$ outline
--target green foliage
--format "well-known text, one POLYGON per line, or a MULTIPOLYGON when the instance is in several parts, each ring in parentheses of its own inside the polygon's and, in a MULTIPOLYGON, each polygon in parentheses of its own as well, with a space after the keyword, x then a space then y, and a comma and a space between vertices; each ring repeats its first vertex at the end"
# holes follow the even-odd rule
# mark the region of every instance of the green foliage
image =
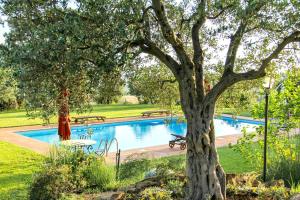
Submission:
MULTIPOLYGON (((45 158, 27 150, 5 142, 0 142, 0 150, 5 153, 0 154, 0 180, 0 200, 14 199, 19 200, 27 199, 28 187, 32 180, 32 175, 37 172, 52 165, 58 166, 69 166, 73 163, 78 166, 80 166, 77 161, 70 161, 76 159, 70 159, 65 155, 68 153, 63 153, 63 150, 57 151, 52 150, 51 153, 50 158, 47 158, 47 165, 43 162, 45 158)), ((220 156, 221 164, 227 172, 236 173, 244 173, 254 170, 241 155, 228 148, 219 148, 218 151, 220 156)), ((176 176, 177 171, 181 171, 184 170, 186 161, 184 155, 176 155, 178 156, 173 156, 150 160, 150 167, 145 167, 147 168, 142 174, 147 173, 149 168, 152 169, 162 163, 168 163, 170 170, 174 171, 176 176)), ((144 178, 141 174, 140 178, 124 179, 117 183, 113 180, 107 185, 108 189, 115 188, 117 186, 123 187, 136 182, 144 178)), ((175 183, 170 183, 170 188, 180 188, 176 181, 175 183)), ((68 199, 71 194, 64 194, 62 198, 68 199)), ((132 171, 139 170, 139 166, 137 164, 132 171)), ((99 188, 87 188, 87 191, 96 189, 98 192, 99 188)), ((78 171, 83 172, 85 171, 77 167, 78 171)), ((78 195, 72 199, 79 199, 78 195)), ((83 165, 83 169, 86 169, 86 165, 83 165)), ((84 154, 79 154, 84 156, 84 160, 86 160, 84 154)), ((85 181, 87 187, 88 181, 85 181)), ((120 107, 115 108, 120 110, 120 107)), ((86 178, 82 178, 83 181, 86 178)))
MULTIPOLYGON (((300 99, 300 68, 293 67, 287 71, 285 75, 283 75, 283 80, 279 81, 276 90, 271 90, 269 97, 269 117, 273 119, 271 123, 276 124, 279 128, 283 128, 287 131, 298 126, 300 122, 300 103, 299 105, 300 99)), ((263 118, 264 114, 264 106, 266 102, 262 101, 255 105, 253 111, 253 116, 257 118, 263 118)))
POLYGON ((256 174, 243 174, 239 175, 234 175, 234 177, 230 177, 227 181, 228 181, 227 188, 227 197, 230 199, 256 199, 263 200, 267 199, 274 200, 278 200, 289 199, 290 195, 289 189, 285 188, 282 180, 269 182, 269 185, 265 184, 264 184, 258 180, 258 175, 256 174))
POLYGON ((268 170, 268 174, 269 179, 276 179, 274 180, 283 179, 285 182, 286 186, 290 187, 293 185, 299 185, 300 183, 300 173, 299 175, 300 167, 300 155, 299 151, 300 147, 300 137, 298 136, 293 137, 295 138, 290 139, 290 147, 288 147, 284 150, 284 154, 279 157, 280 158, 272 159, 274 158, 273 154, 271 158, 272 160, 270 163, 268 170))
POLYGON ((70 151, 69 149, 54 147, 50 152, 49 158, 47 158, 43 171, 37 174, 31 187, 30 194, 31 199, 58 199, 62 197, 63 193, 67 194, 70 193, 80 193, 89 189, 94 189, 101 191, 108 189, 113 186, 115 176, 113 168, 106 165, 103 159, 99 158, 94 155, 89 155, 80 150, 76 151, 70 151))
POLYGON ((300 184, 297 185, 293 184, 291 188, 291 192, 290 190, 291 195, 298 194, 300 194, 300 184))
POLYGON ((100 191, 107 190, 109 186, 111 186, 112 183, 115 177, 115 171, 112 167, 108 167, 104 162, 103 160, 96 160, 82 169, 83 173, 83 175, 86 179, 88 183, 90 188, 96 188, 100 190, 100 191))
POLYGON ((288 200, 290 199, 290 195, 288 189, 283 186, 276 186, 266 187, 262 185, 257 187, 249 187, 242 185, 238 186, 234 186, 228 185, 227 191, 227 195, 228 197, 232 197, 234 199, 249 199, 254 198, 260 200, 264 200, 268 199, 273 200, 288 200))
MULTIPOLYGON (((300 148, 299 142, 300 140, 299 136, 295 136, 293 133, 295 128, 299 126, 300 106, 299 102, 300 86, 299 84, 300 80, 300 70, 296 68, 292 68, 287 73, 285 77, 277 86, 276 90, 271 90, 270 93, 269 113, 268 114, 271 119, 268 128, 268 168, 267 177, 269 180, 276 179, 283 179, 286 185, 290 187, 293 183, 298 184, 300 181, 299 173, 300 167, 300 154, 298 149, 300 148)), ((246 158, 256 166, 257 170, 262 170, 263 159, 262 155, 264 142, 263 141, 264 127, 259 127, 255 133, 247 133, 243 130, 243 138, 240 139, 234 148, 242 154, 246 158)), ((265 102, 263 101, 254 106, 253 114, 255 118, 260 118, 264 117, 264 110, 265 102)))
POLYGON ((129 179, 139 179, 144 177, 145 172, 149 170, 151 166, 150 163, 151 163, 150 160, 146 159, 128 159, 128 160, 120 165, 120 167, 119 176, 120 180, 129 179))
POLYGON ((140 193, 141 197, 139 198, 142 200, 172 200, 171 193, 172 192, 158 187, 149 187, 140 193))
MULTIPOLYGON (((113 3, 106 1, 96 1, 91 4, 91 1, 80 1, 80 8, 68 5, 77 2, 65 0, 53 1, 47 0, 45 1, 4 1, 1 5, 1 11, 7 18, 7 22, 11 28, 6 38, 6 49, 4 57, 7 65, 12 66, 19 72, 20 88, 25 100, 25 105, 29 116, 34 118, 41 117, 48 123, 51 117, 56 115, 60 105, 59 97, 66 88, 70 93, 68 101, 70 109, 79 113, 90 109, 89 104, 93 98, 95 90, 107 88, 107 82, 105 86, 103 81, 107 81, 114 82, 114 78, 110 77, 111 81, 100 77, 107 72, 112 70, 117 65, 122 65, 126 55, 119 54, 114 47, 118 46, 121 41, 121 37, 116 38, 123 35, 123 29, 120 24, 106 19, 112 19, 114 15, 109 8, 113 3), (98 20, 86 20, 94 17, 98 20)), ((105 93, 106 98, 110 98, 110 94, 105 93)))
POLYGON ((170 70, 164 66, 160 65, 153 65, 155 66, 144 67, 138 68, 129 74, 129 83, 128 81, 129 89, 129 93, 138 97, 140 102, 146 103, 157 104, 161 105, 163 107, 167 108, 171 108, 178 104, 179 98, 178 84, 176 82, 175 78, 172 74, 170 70))
MULTIPOLYGON (((288 138, 288 135, 278 131, 274 126, 269 126, 268 133, 268 148, 267 169, 268 167, 267 176, 267 180, 277 179, 283 179, 288 187, 293 183, 298 184, 300 181, 298 172, 297 172, 300 168, 300 155, 297 149, 300 149, 299 140, 300 140, 298 136, 288 138)), ((251 133, 247 133, 244 129, 242 138, 238 140, 237 145, 233 146, 234 150, 242 154, 244 158, 248 160, 255 167, 257 171, 261 171, 263 166, 263 149, 264 145, 263 134, 263 127, 257 129, 257 132, 251 133)))
POLYGON ((72 181, 73 177, 72 171, 68 165, 61 165, 61 166, 53 168, 54 167, 48 168, 46 170, 38 174, 36 178, 34 180, 32 185, 30 189, 30 195, 29 199, 32 200, 55 200, 60 198, 63 193, 73 192, 74 191, 76 187, 74 186, 72 181))
POLYGON ((108 104, 115 103, 118 101, 122 94, 122 90, 124 86, 125 82, 121 76, 121 72, 118 70, 115 70, 105 73, 100 77, 99 81, 95 87, 94 91, 95 97, 94 95, 94 100, 99 104, 108 104))
POLYGON ((178 198, 184 198, 184 183, 185 185, 184 181, 174 180, 170 180, 170 182, 169 180, 165 186, 166 189, 170 191, 172 191, 172 196, 174 196, 178 198))
POLYGON ((150 160, 145 158, 139 159, 135 158, 131 158, 127 159, 124 163, 121 164, 120 169, 120 180, 130 179, 135 180, 140 180, 145 177, 145 174, 147 177, 147 173, 149 173, 153 175, 164 176, 167 174, 173 174, 179 172, 183 172, 185 168, 185 157, 183 156, 176 156, 172 157, 157 159, 150 160))
POLYGON ((256 80, 254 81, 249 81, 246 83, 238 83, 224 91, 220 97, 217 102, 216 108, 218 113, 226 113, 226 108, 230 108, 230 114, 237 115, 241 115, 243 111, 252 110, 253 106, 257 101, 258 97, 257 88, 259 88, 261 81, 256 80))
POLYGON ((18 106, 17 99, 18 88, 17 87, 17 81, 15 77, 14 78, 13 70, 9 68, 0 68, 0 111, 7 109, 15 108, 18 106))

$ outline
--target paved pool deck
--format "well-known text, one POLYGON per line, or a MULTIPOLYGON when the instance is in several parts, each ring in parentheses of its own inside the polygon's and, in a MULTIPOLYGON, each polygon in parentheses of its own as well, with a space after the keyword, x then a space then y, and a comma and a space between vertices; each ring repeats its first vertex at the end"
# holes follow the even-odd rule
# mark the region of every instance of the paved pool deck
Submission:
MULTIPOLYGON (((15 127, 5 128, 0 128, 0 141, 8 142, 31 150, 40 154, 47 155, 49 152, 51 146, 48 143, 26 137, 16 133, 20 131, 26 131, 44 129, 55 128, 58 126, 55 124, 51 125, 45 126, 40 125, 30 126, 15 127)), ((167 144, 165 145, 155 146, 136 149, 127 150, 121 152, 121 161, 125 160, 126 158, 135 156, 151 158, 155 158, 174 155, 184 154, 187 151, 180 150, 178 145, 171 150, 167 144)), ((219 147, 227 146, 229 144, 235 144, 241 135, 229 135, 225 136, 216 137, 216 146, 219 147)), ((99 124, 119 122, 138 120, 153 119, 162 118, 160 117, 151 117, 147 118, 137 117, 129 117, 125 118, 120 118, 108 119, 104 122, 99 122, 93 121, 89 124, 99 124)), ((106 159, 110 162, 113 162, 115 158, 115 153, 109 153, 106 159)), ((243 117, 237 117, 243 119, 248 119, 252 120, 251 118, 243 117)), ((72 124, 72 126, 80 126, 83 124, 72 124)), ((233 117, 230 115, 221 115, 227 117, 233 117)))

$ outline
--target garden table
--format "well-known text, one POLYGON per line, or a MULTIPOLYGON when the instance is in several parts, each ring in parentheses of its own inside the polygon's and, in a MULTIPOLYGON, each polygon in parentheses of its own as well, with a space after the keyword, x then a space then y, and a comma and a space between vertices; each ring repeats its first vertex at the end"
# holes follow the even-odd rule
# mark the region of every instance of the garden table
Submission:
POLYGON ((96 141, 95 140, 85 139, 73 139, 69 140, 66 140, 61 142, 61 144, 65 146, 74 147, 76 149, 77 147, 82 148, 87 148, 88 153, 89 152, 93 149, 92 145, 96 144, 96 141))

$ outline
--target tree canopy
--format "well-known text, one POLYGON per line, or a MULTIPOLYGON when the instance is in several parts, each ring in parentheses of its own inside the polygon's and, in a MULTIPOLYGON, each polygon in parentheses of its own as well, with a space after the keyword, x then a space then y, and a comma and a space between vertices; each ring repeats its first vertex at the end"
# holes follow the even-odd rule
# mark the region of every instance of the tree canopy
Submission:
POLYGON ((118 54, 118 50, 112 47, 117 45, 115 37, 121 29, 116 30, 112 23, 102 23, 108 19, 110 14, 108 6, 104 1, 97 3, 97 11, 90 5, 88 1, 83 1, 79 11, 79 6, 70 6, 70 1, 52 1, 2 1, 2 13, 7 16, 7 21, 10 27, 10 31, 6 38, 6 63, 18 69, 22 85, 21 87, 25 100, 25 105, 30 115, 34 117, 41 116, 47 121, 51 116, 56 115, 61 103, 59 99, 63 90, 67 89, 69 93, 68 102, 70 109, 80 112, 86 109, 90 101, 92 100, 91 95, 95 88, 99 86, 102 74, 110 71, 115 67, 124 63, 123 55, 118 54), (101 25, 96 28, 95 23, 101 25), (101 15, 96 13, 102 10, 101 15))

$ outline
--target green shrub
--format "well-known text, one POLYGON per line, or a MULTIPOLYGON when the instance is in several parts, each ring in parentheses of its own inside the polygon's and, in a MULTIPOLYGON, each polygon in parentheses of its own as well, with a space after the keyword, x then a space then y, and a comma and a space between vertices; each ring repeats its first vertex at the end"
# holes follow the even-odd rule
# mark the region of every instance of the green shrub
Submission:
POLYGON ((247 199, 270 200, 281 200, 288 199, 290 195, 289 193, 289 189, 288 189, 284 186, 284 182, 282 180, 272 181, 265 184, 261 182, 257 179, 259 175, 255 174, 239 174, 241 175, 236 175, 232 177, 228 177, 227 182, 227 191, 226 191, 228 199, 247 199))
POLYGON ((294 184, 300 184, 300 159, 296 158, 287 157, 283 157, 279 160, 274 160, 268 167, 268 171, 267 175, 268 179, 276 179, 274 180, 283 179, 285 183, 286 187, 290 187, 294 184))
POLYGON ((168 190, 157 187, 151 187, 147 188, 140 193, 141 197, 139 198, 142 200, 172 200, 171 193, 172 195, 172 192, 168 190))
POLYGON ((93 160, 94 159, 92 155, 85 154, 82 150, 78 149, 79 150, 75 151, 69 148, 60 146, 52 146, 51 150, 50 148, 50 153, 48 159, 47 157, 46 162, 48 165, 57 166, 64 165, 68 165, 72 166, 72 170, 76 170, 76 168, 84 162, 93 160))
POLYGON ((69 197, 68 194, 73 193, 81 193, 86 190, 94 189, 103 190, 112 186, 114 179, 114 170, 105 164, 105 162, 94 155, 86 154, 82 151, 71 151, 68 149, 56 147, 51 150, 49 158, 47 159, 42 172, 37 175, 30 189, 30 199, 56 199, 69 197))
POLYGON ((103 160, 99 160, 99 159, 94 162, 92 162, 88 167, 87 165, 83 172, 83 173, 89 185, 89 187, 94 188, 96 188, 102 191, 104 190, 114 182, 115 174, 114 168, 106 166, 103 160))
POLYGON ((144 175, 146 171, 150 170, 151 166, 151 161, 147 159, 131 159, 121 164, 120 168, 119 175, 120 180, 138 178, 142 178, 144 175))
POLYGON ((291 192, 290 190, 291 195, 300 194, 300 184, 296 185, 297 184, 293 184, 291 187, 291 192))
POLYGON ((72 182, 72 176, 70 167, 66 165, 64 165, 58 168, 50 168, 39 173, 34 179, 30 189, 29 199, 32 200, 54 200, 58 199, 63 196, 62 195, 63 193, 72 192, 76 189, 72 182))
MULTIPOLYGON (((297 184, 300 183, 300 151, 299 153, 300 145, 300 136, 289 136, 288 133, 281 132, 274 126, 269 127, 268 139, 267 170, 267 180, 278 180, 280 179, 284 180, 286 186, 290 187, 293 183, 297 184)), ((234 150, 240 153, 256 167, 257 171, 261 171, 263 164, 263 158, 262 154, 264 145, 263 134, 263 128, 261 127, 257 129, 257 132, 252 133, 248 133, 243 129, 243 137, 237 141, 237 145, 233 146, 234 150)))
POLYGON ((168 181, 165 187, 167 190, 172 191, 173 195, 171 196, 174 196, 178 198, 183 198, 184 196, 184 183, 183 181, 175 180, 172 180, 168 181))
POLYGON ((186 160, 184 156, 173 156, 166 158, 166 161, 165 161, 168 168, 172 170, 177 171, 177 172, 180 171, 180 172, 185 171, 185 168, 186 160))

